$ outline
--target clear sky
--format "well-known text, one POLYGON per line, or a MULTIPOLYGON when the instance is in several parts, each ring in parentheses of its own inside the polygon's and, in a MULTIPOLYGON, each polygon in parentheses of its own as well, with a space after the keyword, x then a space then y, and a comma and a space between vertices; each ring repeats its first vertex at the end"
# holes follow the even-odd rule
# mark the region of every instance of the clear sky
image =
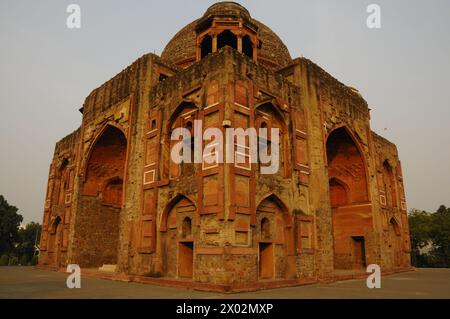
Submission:
MULTIPOLYGON (((28 1, 18 0, 0 0, 0 191, 10 203, 18 207, 26 222, 33 221, 42 222, 43 206, 49 166, 56 141, 75 130, 81 124, 81 115, 78 111, 89 92, 115 75, 143 54, 149 52, 160 54, 168 41, 183 26, 202 15, 209 5, 216 1, 185 0, 181 1, 53 0, 28 1), (66 8, 71 2, 81 6, 81 29, 67 29, 66 24, 66 8)), ((395 143, 398 147, 403 166, 408 207, 435 211, 440 204, 450 205, 450 80, 450 1, 373 0, 293 1, 253 0, 239 2, 247 8, 253 17, 263 22, 279 35, 289 49, 292 57, 304 56, 314 61, 342 82, 360 90, 372 109, 372 129, 395 143), (371 2, 381 6, 381 29, 368 29, 366 25, 367 7, 371 2)))

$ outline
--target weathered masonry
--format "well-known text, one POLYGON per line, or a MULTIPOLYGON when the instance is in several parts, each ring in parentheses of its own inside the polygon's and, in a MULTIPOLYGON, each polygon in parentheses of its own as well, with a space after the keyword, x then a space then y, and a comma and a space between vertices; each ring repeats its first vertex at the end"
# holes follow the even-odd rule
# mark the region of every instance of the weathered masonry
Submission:
MULTIPOLYGON (((371 131, 369 106, 356 89, 344 85, 306 58, 291 58, 288 50, 277 35, 262 23, 252 18, 245 8, 233 2, 221 2, 210 6, 203 16, 179 31, 167 45, 161 56, 146 54, 90 94, 81 109, 82 121, 80 128, 57 143, 50 168, 41 242, 40 266, 60 268, 72 262, 84 267, 114 271, 116 275, 162 277, 167 281, 187 280, 193 287, 205 284, 237 288, 256 287, 262 282, 287 283, 331 278, 343 270, 347 273, 361 272, 367 264, 378 263, 385 272, 410 268, 410 244, 401 166, 395 145, 371 131), (280 167, 275 175, 261 175, 258 167, 263 163, 174 163, 170 158, 172 129, 182 127, 192 130, 194 120, 203 120, 203 129, 214 127, 225 131, 226 127, 280 128, 280 167)), ((236 148, 249 149, 233 141, 236 148)), ((249 157, 245 150, 240 156, 249 157)))

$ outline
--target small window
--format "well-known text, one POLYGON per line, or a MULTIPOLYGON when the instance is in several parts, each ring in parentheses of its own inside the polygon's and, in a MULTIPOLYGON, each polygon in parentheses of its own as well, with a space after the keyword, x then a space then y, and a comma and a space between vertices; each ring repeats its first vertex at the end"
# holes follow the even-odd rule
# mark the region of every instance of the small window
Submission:
POLYGON ((226 30, 224 31, 218 35, 217 40, 217 48, 219 49, 227 45, 235 49, 237 49, 237 39, 236 35, 231 32, 230 30, 226 30))
POLYGON ((253 48, 252 43, 249 36, 247 35, 242 38, 242 47, 243 53, 252 59, 253 59, 253 48))
POLYGON ((182 237, 185 238, 190 237, 192 234, 192 222, 190 218, 189 217, 185 217, 182 224, 182 237))
POLYGON ((261 238, 264 239, 270 239, 271 237, 270 222, 268 218, 263 218, 261 221, 261 238))
POLYGON ((156 119, 153 119, 151 122, 151 130, 155 130, 157 127, 156 119))
POLYGON ((201 58, 203 58, 212 53, 212 40, 211 36, 207 35, 208 36, 205 36, 201 43, 201 58))

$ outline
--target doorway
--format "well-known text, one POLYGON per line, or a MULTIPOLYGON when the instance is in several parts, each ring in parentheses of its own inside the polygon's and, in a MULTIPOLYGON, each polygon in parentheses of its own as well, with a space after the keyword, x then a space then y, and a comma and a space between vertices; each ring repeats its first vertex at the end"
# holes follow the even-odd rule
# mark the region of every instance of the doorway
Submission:
POLYGON ((273 244, 271 243, 259 243, 259 270, 260 278, 263 279, 269 279, 273 278, 274 270, 273 246, 273 244))
POLYGON ((186 278, 192 278, 193 276, 193 250, 194 246, 193 242, 180 242, 179 244, 178 267, 178 271, 179 277, 186 278))
POLYGON ((358 237, 352 237, 353 243, 354 260, 354 264, 355 268, 361 268, 366 267, 365 245, 365 242, 364 237, 360 236, 356 236, 358 237))

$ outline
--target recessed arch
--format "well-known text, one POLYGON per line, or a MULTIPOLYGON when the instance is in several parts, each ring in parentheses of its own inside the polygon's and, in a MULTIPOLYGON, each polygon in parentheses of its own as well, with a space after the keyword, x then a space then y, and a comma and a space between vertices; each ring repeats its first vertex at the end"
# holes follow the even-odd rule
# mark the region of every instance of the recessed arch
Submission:
POLYGON ((272 192, 270 192, 262 197, 257 203, 256 207, 259 207, 264 200, 267 200, 272 201, 278 205, 283 213, 286 217, 286 221, 290 222, 289 223, 293 220, 292 219, 289 213, 289 210, 286 204, 281 200, 279 196, 272 192))
POLYGON ((194 252, 194 247, 196 235, 192 222, 196 217, 196 207, 193 201, 181 194, 178 194, 168 202, 161 216, 160 227, 161 234, 159 244, 159 248, 162 258, 162 271, 164 276, 174 278, 192 278, 193 274, 194 252))
POLYGON ((56 216, 52 222, 50 228, 50 234, 55 234, 56 232, 56 230, 58 226, 61 222, 62 220, 60 216, 56 216))
POLYGON ((104 184, 102 195, 102 199, 104 204, 110 205, 118 207, 121 207, 123 202, 123 180, 122 178, 118 176, 114 176, 106 181, 104 184))
POLYGON ((365 158, 360 146, 349 129, 345 126, 341 126, 331 131, 328 135, 326 143, 326 154, 329 179, 337 178, 342 184, 347 185, 348 199, 348 203, 367 202, 369 198, 369 192, 367 180, 367 167, 365 158))
POLYGON ((167 123, 164 145, 164 150, 163 154, 165 162, 169 163, 162 174, 167 178, 176 178, 185 173, 189 175, 194 173, 194 167, 192 163, 194 162, 194 122, 197 118, 197 113, 198 107, 194 102, 188 101, 182 101, 174 110, 171 114, 167 123), (179 164, 171 160, 171 150, 180 140, 171 140, 172 132, 178 128, 184 128, 188 130, 191 136, 183 142, 189 145, 190 153, 190 163, 185 163, 179 164))
POLYGON ((391 267, 398 267, 401 265, 401 261, 402 243, 402 234, 400 224, 394 216, 390 218, 388 228, 389 239, 388 244, 388 251, 390 251, 390 259, 391 267))
POLYGON ((337 178, 334 177, 329 180, 331 208, 332 207, 344 206, 349 203, 348 195, 349 191, 348 184, 347 186, 344 182, 337 178))
POLYGON ((397 191, 397 185, 394 168, 393 167, 388 159, 387 159, 383 161, 383 175, 384 189, 386 193, 387 197, 387 203, 389 206, 396 207, 398 206, 397 191))
POLYGON ((269 99, 271 100, 266 100, 255 105, 255 112, 257 113, 258 111, 263 112, 261 113, 268 112, 273 113, 273 114, 281 124, 282 122, 284 127, 287 127, 287 125, 282 112, 279 105, 278 104, 274 99, 269 99))
POLYGON ((167 226, 168 216, 171 211, 180 201, 184 199, 191 203, 195 208, 196 210, 195 200, 191 199, 186 195, 184 195, 180 193, 176 195, 168 202, 161 215, 160 226, 159 228, 161 232, 163 232, 167 231, 168 227, 167 226))
POLYGON ((120 227, 120 220, 124 195, 126 162, 128 147, 126 135, 119 126, 107 123, 93 141, 86 158, 84 178, 81 187, 78 210, 75 221, 77 227, 85 229, 83 233, 75 233, 75 247, 83 247, 83 251, 74 251, 75 259, 80 266, 89 267, 99 267, 105 264, 117 264, 120 227))
POLYGON ((60 164, 56 175, 58 183, 54 185, 57 189, 55 191, 56 200, 58 205, 64 205, 65 201, 65 194, 69 187, 69 180, 70 178, 68 169, 69 163, 69 158, 64 157, 61 163, 62 164, 60 164))
POLYGON ((334 129, 328 134, 326 142, 326 155, 328 170, 330 202, 332 213, 334 247, 334 267, 338 269, 359 269, 365 266, 366 260, 366 234, 373 229, 371 210, 369 203, 369 192, 367 178, 367 165, 361 147, 349 129, 345 126, 341 126, 334 129))
POLYGON ((261 238, 267 240, 267 239, 271 239, 271 229, 270 220, 267 218, 265 217, 261 219, 260 226, 261 238))
MULTIPOLYGON (((289 142, 287 136, 288 128, 285 120, 278 107, 276 107, 271 101, 267 101, 260 104, 255 107, 255 124, 257 128, 263 128, 267 129, 267 135, 265 138, 260 134, 258 134, 258 146, 260 150, 264 150, 267 146, 266 154, 272 156, 272 149, 272 129, 279 129, 279 137, 278 168, 278 172, 281 172, 282 176, 287 177, 289 170, 289 163, 290 159, 288 149, 289 142)), ((258 160, 260 159, 258 150, 258 160)), ((263 165, 268 166, 268 163, 263 165)))
POLYGON ((183 239, 190 237, 192 234, 192 218, 188 217, 186 217, 183 219, 182 228, 182 238, 185 238, 183 239))
POLYGON ((88 164, 92 156, 92 153, 101 138, 104 138, 105 134, 108 130, 118 130, 122 136, 125 142, 124 144, 127 145, 127 140, 124 128, 117 124, 112 122, 107 122, 102 128, 96 135, 93 140, 89 147, 87 154, 85 157, 83 168, 83 183, 84 181, 85 183, 87 174, 88 164))
POLYGON ((200 46, 201 54, 201 58, 203 58, 212 53, 212 38, 210 35, 206 35, 202 40, 200 46))
POLYGON ((225 46, 229 46, 237 50, 237 37, 232 31, 228 30, 224 30, 224 31, 220 33, 217 37, 217 49, 219 49, 225 46))
POLYGON ((294 242, 292 222, 291 216, 287 207, 277 195, 270 193, 265 196, 258 202, 256 210, 256 227, 253 240, 255 245, 258 249, 259 275, 260 279, 286 278, 290 278, 295 275, 295 261, 292 257, 294 254, 294 242))
POLYGON ((253 45, 251 39, 249 35, 245 35, 242 39, 242 52, 250 58, 253 59, 253 45))
POLYGON ((389 221, 389 224, 394 228, 395 232, 396 235, 399 236, 401 235, 401 229, 400 224, 396 218, 395 217, 391 217, 389 221))

